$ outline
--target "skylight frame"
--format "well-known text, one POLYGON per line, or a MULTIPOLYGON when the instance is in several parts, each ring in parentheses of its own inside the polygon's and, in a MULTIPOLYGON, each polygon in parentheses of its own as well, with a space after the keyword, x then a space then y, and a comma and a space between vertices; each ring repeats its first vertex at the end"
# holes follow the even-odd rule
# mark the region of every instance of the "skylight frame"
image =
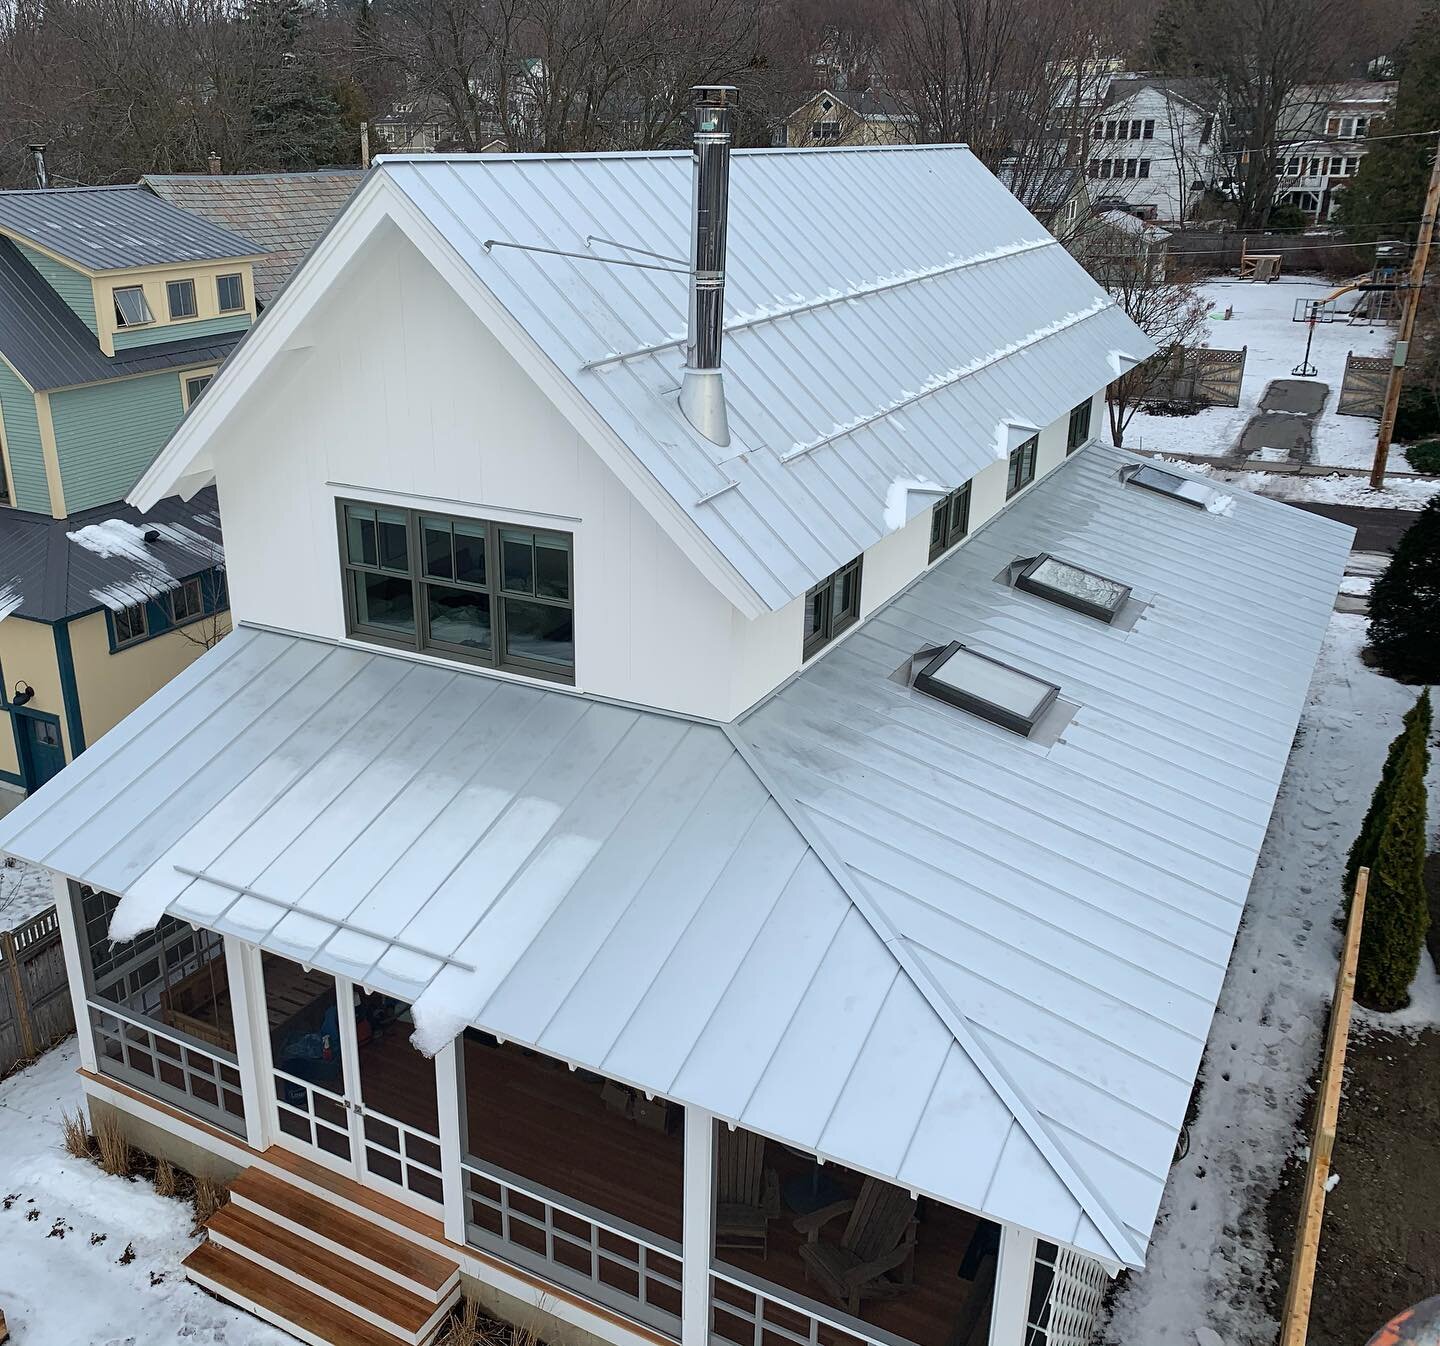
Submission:
POLYGON ((915 689, 945 704, 951 705, 1027 739, 1058 699, 1061 687, 993 656, 985 654, 958 641, 952 641, 932 655, 915 676, 912 684, 915 689), (994 666, 1041 690, 1032 710, 1027 714, 1002 705, 979 694, 940 679, 939 673, 956 654, 961 653, 994 666))
POLYGON ((1133 467, 1125 476, 1125 482, 1164 498, 1200 510, 1208 509, 1208 497, 1213 494, 1208 486, 1149 463, 1143 463, 1133 467), (1160 483, 1159 477, 1175 483, 1174 489, 1160 483), (1191 494, 1184 493, 1185 488, 1191 488, 1191 494))
POLYGON ((1107 624, 1114 624, 1132 595, 1132 587, 1110 577, 1048 552, 1042 552, 1026 563, 1015 579, 1014 587, 1065 608, 1078 612, 1107 624), (1036 573, 1047 563, 1062 567, 1097 580, 1120 591, 1119 599, 1110 607, 1086 599, 1069 591, 1036 578, 1036 573))

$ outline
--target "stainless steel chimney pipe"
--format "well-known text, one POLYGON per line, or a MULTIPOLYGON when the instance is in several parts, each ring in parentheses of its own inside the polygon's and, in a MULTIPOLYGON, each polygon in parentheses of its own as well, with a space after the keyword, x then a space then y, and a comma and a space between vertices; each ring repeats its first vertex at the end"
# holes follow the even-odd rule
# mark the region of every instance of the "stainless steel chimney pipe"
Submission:
POLYGON ((730 157, 735 89, 731 86, 698 86, 694 87, 691 266, 692 272, 685 368, 679 398, 682 413, 701 434, 722 448, 730 441, 721 369, 730 157))
POLYGON ((46 190, 49 186, 49 182, 45 156, 46 147, 45 143, 33 143, 26 146, 32 157, 35 181, 38 188, 46 190))

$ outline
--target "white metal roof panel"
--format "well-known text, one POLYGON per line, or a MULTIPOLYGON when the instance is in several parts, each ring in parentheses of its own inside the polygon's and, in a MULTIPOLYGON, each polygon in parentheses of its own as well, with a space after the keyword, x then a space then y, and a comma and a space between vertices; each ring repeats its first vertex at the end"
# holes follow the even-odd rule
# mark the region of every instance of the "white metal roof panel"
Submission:
MULTIPOLYGON (((1077 454, 736 726, 778 795, 799 807, 802 825, 878 906, 921 967, 933 1003, 952 1005, 1074 1165, 1144 1247, 1152 1227, 1256 862, 1350 541, 1349 528, 1240 492, 1218 512, 1195 510, 1123 484, 1118 472, 1133 456, 1094 446, 1077 454), (919 651, 954 639, 1059 685, 1074 714, 1053 746, 1026 739, 912 689, 892 676, 919 651), (1010 586, 1002 578, 1010 563, 1049 550, 1132 587, 1144 610, 1131 628, 1109 625, 1010 586)), ((1017 1175, 1038 1156, 1014 1155, 1017 1175)))
POLYGON ((888 533, 887 494, 896 481, 923 479, 952 490, 1013 446, 1009 425, 1047 426, 1115 377, 1120 355, 1145 358, 1154 348, 1100 287, 967 150, 957 145, 792 151, 737 151, 733 158, 726 299, 725 384, 732 443, 723 451, 694 432, 677 409, 688 296, 688 276, 603 239, 678 259, 687 255, 691 192, 690 155, 476 156, 381 160, 380 170, 407 196, 767 605, 778 608, 888 533), (646 263, 653 270, 486 244, 494 241, 646 263))

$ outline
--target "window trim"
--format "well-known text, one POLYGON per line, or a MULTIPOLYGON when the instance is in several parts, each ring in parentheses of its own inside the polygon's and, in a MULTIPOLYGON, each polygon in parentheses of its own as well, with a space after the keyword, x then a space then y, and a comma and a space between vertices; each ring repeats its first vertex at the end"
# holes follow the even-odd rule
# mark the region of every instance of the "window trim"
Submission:
POLYGON ((117 330, 127 330, 154 324, 156 320, 148 302, 143 285, 113 286, 111 296, 117 330), (146 316, 133 322, 128 320, 123 313, 119 297, 123 294, 138 294, 141 307, 146 316))
POLYGON ((338 495, 335 500, 342 598, 346 637, 364 643, 565 685, 575 685, 578 651, 569 666, 506 653, 505 599, 564 609, 571 614, 571 644, 575 647, 575 533, 564 528, 428 509, 421 509, 338 495), (536 594, 522 594, 504 589, 500 550, 502 530, 566 538, 568 600, 536 594), (423 521, 427 517, 483 527, 485 534, 485 586, 423 574, 423 521), (437 641, 430 635, 425 589, 429 583, 481 592, 490 599, 490 648, 488 652, 437 641), (406 531, 406 571, 352 562, 349 558, 346 507, 374 510, 391 510, 404 516, 406 531), (415 620, 413 637, 367 625, 358 621, 351 572, 409 579, 415 620))
POLYGON ((1006 500, 1013 499, 1036 479, 1039 441, 1039 433, 1031 436, 1011 451, 1008 458, 1006 500), (1028 473, 1021 479, 1016 478, 1015 469, 1018 461, 1023 470, 1026 464, 1025 454, 1028 449, 1028 473))
POLYGON ((199 574, 182 579, 174 588, 167 591, 165 597, 166 605, 172 625, 177 628, 201 619, 207 615, 204 587, 199 574), (193 612, 188 610, 182 617, 175 606, 177 595, 188 595, 193 591, 198 600, 198 606, 193 612))
POLYGON ((198 318, 198 298, 194 278, 178 278, 165 281, 167 313, 171 322, 188 321, 198 318), (189 299, 189 311, 177 313, 175 305, 175 295, 178 288, 181 294, 188 293, 189 299))
POLYGON ((945 496, 932 507, 932 524, 929 551, 929 561, 933 562, 969 536, 972 505, 972 479, 945 496), (957 532, 951 525, 954 507, 963 498, 963 524, 957 532), (938 540, 936 536, 936 522, 943 517, 944 522, 938 540))
POLYGON ((125 649, 149 639, 153 633, 151 627, 149 616, 149 601, 143 600, 118 611, 110 611, 111 642, 113 650, 125 649), (133 633, 125 638, 121 636, 119 623, 121 616, 134 610, 139 610, 140 630, 138 634, 133 633))
POLYGON ((802 662, 807 661, 841 635, 859 623, 862 603, 864 554, 862 553, 807 590, 805 597, 806 601, 828 589, 830 599, 821 629, 807 636, 804 633, 804 606, 802 602, 802 662), (835 596, 845 577, 853 572, 855 576, 853 611, 848 609, 837 618, 835 596))
POLYGON ((217 369, 198 371, 182 371, 181 378, 184 408, 187 412, 201 396, 215 376, 217 369), (192 384, 204 380, 203 385, 198 392, 192 391, 192 384))
POLYGON ((247 311, 248 301, 245 294, 244 279, 243 272, 219 274, 215 277, 217 309, 220 314, 229 314, 247 311), (231 306, 226 306, 223 300, 222 284, 232 280, 237 284, 239 293, 239 302, 231 306))

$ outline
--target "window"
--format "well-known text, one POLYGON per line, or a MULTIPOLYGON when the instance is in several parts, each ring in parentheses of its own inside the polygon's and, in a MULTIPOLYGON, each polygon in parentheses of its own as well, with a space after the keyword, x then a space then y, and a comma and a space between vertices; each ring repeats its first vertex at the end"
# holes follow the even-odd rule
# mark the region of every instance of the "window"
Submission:
POLYGON ((185 403, 187 408, 195 403, 208 386, 213 377, 212 373, 187 377, 185 381, 185 403))
POLYGON ((572 538, 570 534, 344 501, 339 507, 348 634, 383 643, 459 657, 492 666, 573 681, 574 663, 572 538))
POLYGON ((1010 453, 1006 495, 1008 500, 1034 480, 1038 447, 1038 435, 1027 440, 1010 453))
POLYGON ((1346 157, 1344 164, 1344 176, 1353 176, 1358 170, 1360 161, 1358 157, 1346 157))
POLYGON ((1067 455, 1083 444, 1089 439, 1092 413, 1092 401, 1088 399, 1073 408, 1069 416, 1066 451, 1067 455))
POLYGON ((243 276, 239 273, 218 276, 216 280, 218 308, 221 313, 235 312, 245 308, 243 276))
POLYGON ((821 141, 838 141, 840 137, 840 124, 838 120, 820 120, 812 124, 811 135, 813 139, 821 141))
POLYGON ((1059 687, 994 658, 975 651, 956 641, 935 652, 914 679, 914 688, 1023 736, 1028 736, 1059 695, 1059 687))
POLYGON ((169 315, 172 320, 194 318, 197 314, 196 297, 194 281, 188 279, 167 282, 166 288, 169 315))
POLYGON ((1335 156, 1329 159, 1328 168, 1328 174, 1337 176, 1341 174, 1343 170, 1343 157, 1335 156))
POLYGON ((808 658, 858 621, 860 606, 861 572, 863 560, 861 555, 808 591, 805 599, 802 656, 808 658))
POLYGON ((1151 119, 1146 119, 1143 124, 1143 133, 1142 138, 1146 140, 1150 140, 1154 138, 1155 121, 1151 119))
POLYGON ((169 593, 170 614, 174 625, 180 625, 205 615, 205 606, 202 582, 199 577, 193 577, 183 581, 180 586, 169 593))
POLYGON ((1200 144, 1207 144, 1212 137, 1215 121, 1214 115, 1206 116, 1204 121, 1200 138, 1200 144))
POLYGON ((114 636, 114 643, 117 648, 145 639, 149 634, 146 603, 141 602, 112 613, 114 636))
POLYGON ((1123 608, 1131 593, 1130 587, 1089 570, 1043 552, 1025 564, 1015 580, 1015 587, 1110 624, 1123 608))
POLYGON ((1353 138, 1364 138, 1368 133, 1369 118, 1365 116, 1355 118, 1352 134, 1353 138))
POLYGON ((147 324, 155 321, 141 286, 117 288, 113 292, 113 297, 117 326, 122 328, 147 324))
POLYGON ((967 482, 962 487, 946 496, 933 507, 929 559, 933 560, 952 547, 968 534, 971 498, 971 483, 967 482))
POLYGON ((1126 473, 1124 479, 1134 485, 1165 496, 1195 508, 1206 509, 1212 498, 1210 490, 1199 483, 1147 464, 1126 473))
POLYGON ((1138 163, 1138 176, 1142 179, 1148 179, 1150 176, 1151 160, 1147 159, 1141 159, 1138 163))

